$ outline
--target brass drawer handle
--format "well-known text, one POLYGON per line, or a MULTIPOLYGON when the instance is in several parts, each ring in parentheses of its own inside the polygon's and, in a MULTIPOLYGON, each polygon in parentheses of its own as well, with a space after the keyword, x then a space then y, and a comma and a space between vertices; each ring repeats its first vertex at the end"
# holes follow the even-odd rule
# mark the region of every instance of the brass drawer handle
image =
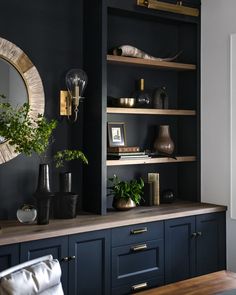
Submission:
POLYGON ((141 234, 147 232, 148 231, 146 226, 145 228, 144 226, 144 228, 132 230, 130 232, 131 235, 141 234))
POLYGON ((69 261, 77 259, 76 258, 76 256, 72 256, 68 257, 68 259, 69 261))
POLYGON ((137 291, 148 287, 148 283, 146 282, 143 283, 135 285, 132 286, 132 291, 137 291))
POLYGON ((61 259, 61 262, 68 262, 69 261, 69 257, 65 257, 61 259))
POLYGON ((197 233, 195 232, 194 231, 191 235, 192 238, 196 238, 197 237, 197 233))
POLYGON ((197 235, 198 237, 202 236, 202 232, 198 231, 200 232, 197 232, 197 235))
POLYGON ((135 252, 138 251, 146 250, 148 248, 147 245, 148 244, 141 244, 143 245, 138 245, 131 248, 131 251, 135 252))

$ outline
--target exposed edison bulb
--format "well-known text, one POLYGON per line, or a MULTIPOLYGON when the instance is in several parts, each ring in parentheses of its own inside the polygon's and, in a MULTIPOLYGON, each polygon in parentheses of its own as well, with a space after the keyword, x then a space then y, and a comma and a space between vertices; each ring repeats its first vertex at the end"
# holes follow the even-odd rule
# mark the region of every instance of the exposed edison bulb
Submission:
POLYGON ((70 97, 72 103, 72 108, 75 114, 75 118, 74 121, 78 120, 77 119, 79 103, 83 99, 83 95, 85 88, 86 88, 88 79, 86 73, 81 69, 71 69, 66 75, 66 84, 70 97))

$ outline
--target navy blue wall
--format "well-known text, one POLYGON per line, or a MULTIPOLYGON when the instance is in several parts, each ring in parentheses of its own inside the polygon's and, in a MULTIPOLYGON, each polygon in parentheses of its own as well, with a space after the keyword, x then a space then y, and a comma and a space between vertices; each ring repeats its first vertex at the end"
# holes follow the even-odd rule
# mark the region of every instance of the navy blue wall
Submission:
MULTIPOLYGON (((69 69, 83 66, 82 53, 83 23, 82 0, 42 0, 38 1, 18 0, 1 0, 0 7, 1 11, 0 24, 0 37, 7 39, 17 45, 27 54, 38 70, 41 76, 44 86, 46 101, 45 115, 49 118, 54 118, 61 119, 58 117, 59 105, 59 93, 60 89, 65 88, 64 79, 65 74, 69 69)), ((36 188, 38 168, 39 161, 37 156, 27 157, 20 155, 18 157, 4 164, 0 165, 0 218, 15 218, 15 214, 18 207, 24 203, 29 203, 36 188)), ((55 141, 48 152, 48 161, 51 162, 53 152, 59 149, 77 147, 82 148, 82 117, 80 117, 80 122, 75 125, 68 124, 67 120, 60 121, 59 125, 54 135, 55 141)), ((74 190, 81 193, 81 163, 73 163, 71 168, 74 174, 74 190)), ((58 172, 51 163, 51 178, 52 188, 55 192, 58 188, 58 172)))

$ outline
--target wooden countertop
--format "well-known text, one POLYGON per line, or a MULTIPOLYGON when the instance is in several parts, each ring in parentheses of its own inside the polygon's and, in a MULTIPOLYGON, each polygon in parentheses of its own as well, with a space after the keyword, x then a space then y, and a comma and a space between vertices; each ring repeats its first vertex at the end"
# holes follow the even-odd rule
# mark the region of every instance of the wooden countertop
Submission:
POLYGON ((203 203, 185 202, 180 201, 172 204, 163 204, 159 206, 147 207, 138 207, 130 211, 120 212, 116 211, 108 212, 108 214, 104 216, 84 213, 78 216, 74 219, 51 219, 48 225, 40 225, 34 224, 28 225, 24 225, 15 220, 3 221, 5 220, 0 221, 1 230, 0 233, 0 245, 10 244, 29 241, 55 237, 86 232, 106 229, 123 226, 170 219, 208 213, 226 211, 226 207, 210 204, 203 203))
POLYGON ((137 293, 140 295, 191 295, 211 295, 215 294, 222 295, 231 295, 236 294, 236 273, 224 271, 217 272, 189 279, 175 283, 160 287, 137 293))

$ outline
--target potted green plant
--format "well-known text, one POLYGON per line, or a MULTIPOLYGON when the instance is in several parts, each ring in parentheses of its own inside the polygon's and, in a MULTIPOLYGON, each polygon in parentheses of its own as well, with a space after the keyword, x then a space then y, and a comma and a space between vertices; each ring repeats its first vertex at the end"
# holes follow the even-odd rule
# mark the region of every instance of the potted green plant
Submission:
POLYGON ((117 177, 119 176, 114 175, 114 177, 108 179, 111 182, 111 186, 107 187, 110 191, 109 195, 113 195, 114 196, 113 201, 113 207, 118 210, 128 210, 135 207, 140 203, 143 194, 144 182, 142 178, 138 179, 140 180, 133 179, 129 181, 122 181, 117 177))

